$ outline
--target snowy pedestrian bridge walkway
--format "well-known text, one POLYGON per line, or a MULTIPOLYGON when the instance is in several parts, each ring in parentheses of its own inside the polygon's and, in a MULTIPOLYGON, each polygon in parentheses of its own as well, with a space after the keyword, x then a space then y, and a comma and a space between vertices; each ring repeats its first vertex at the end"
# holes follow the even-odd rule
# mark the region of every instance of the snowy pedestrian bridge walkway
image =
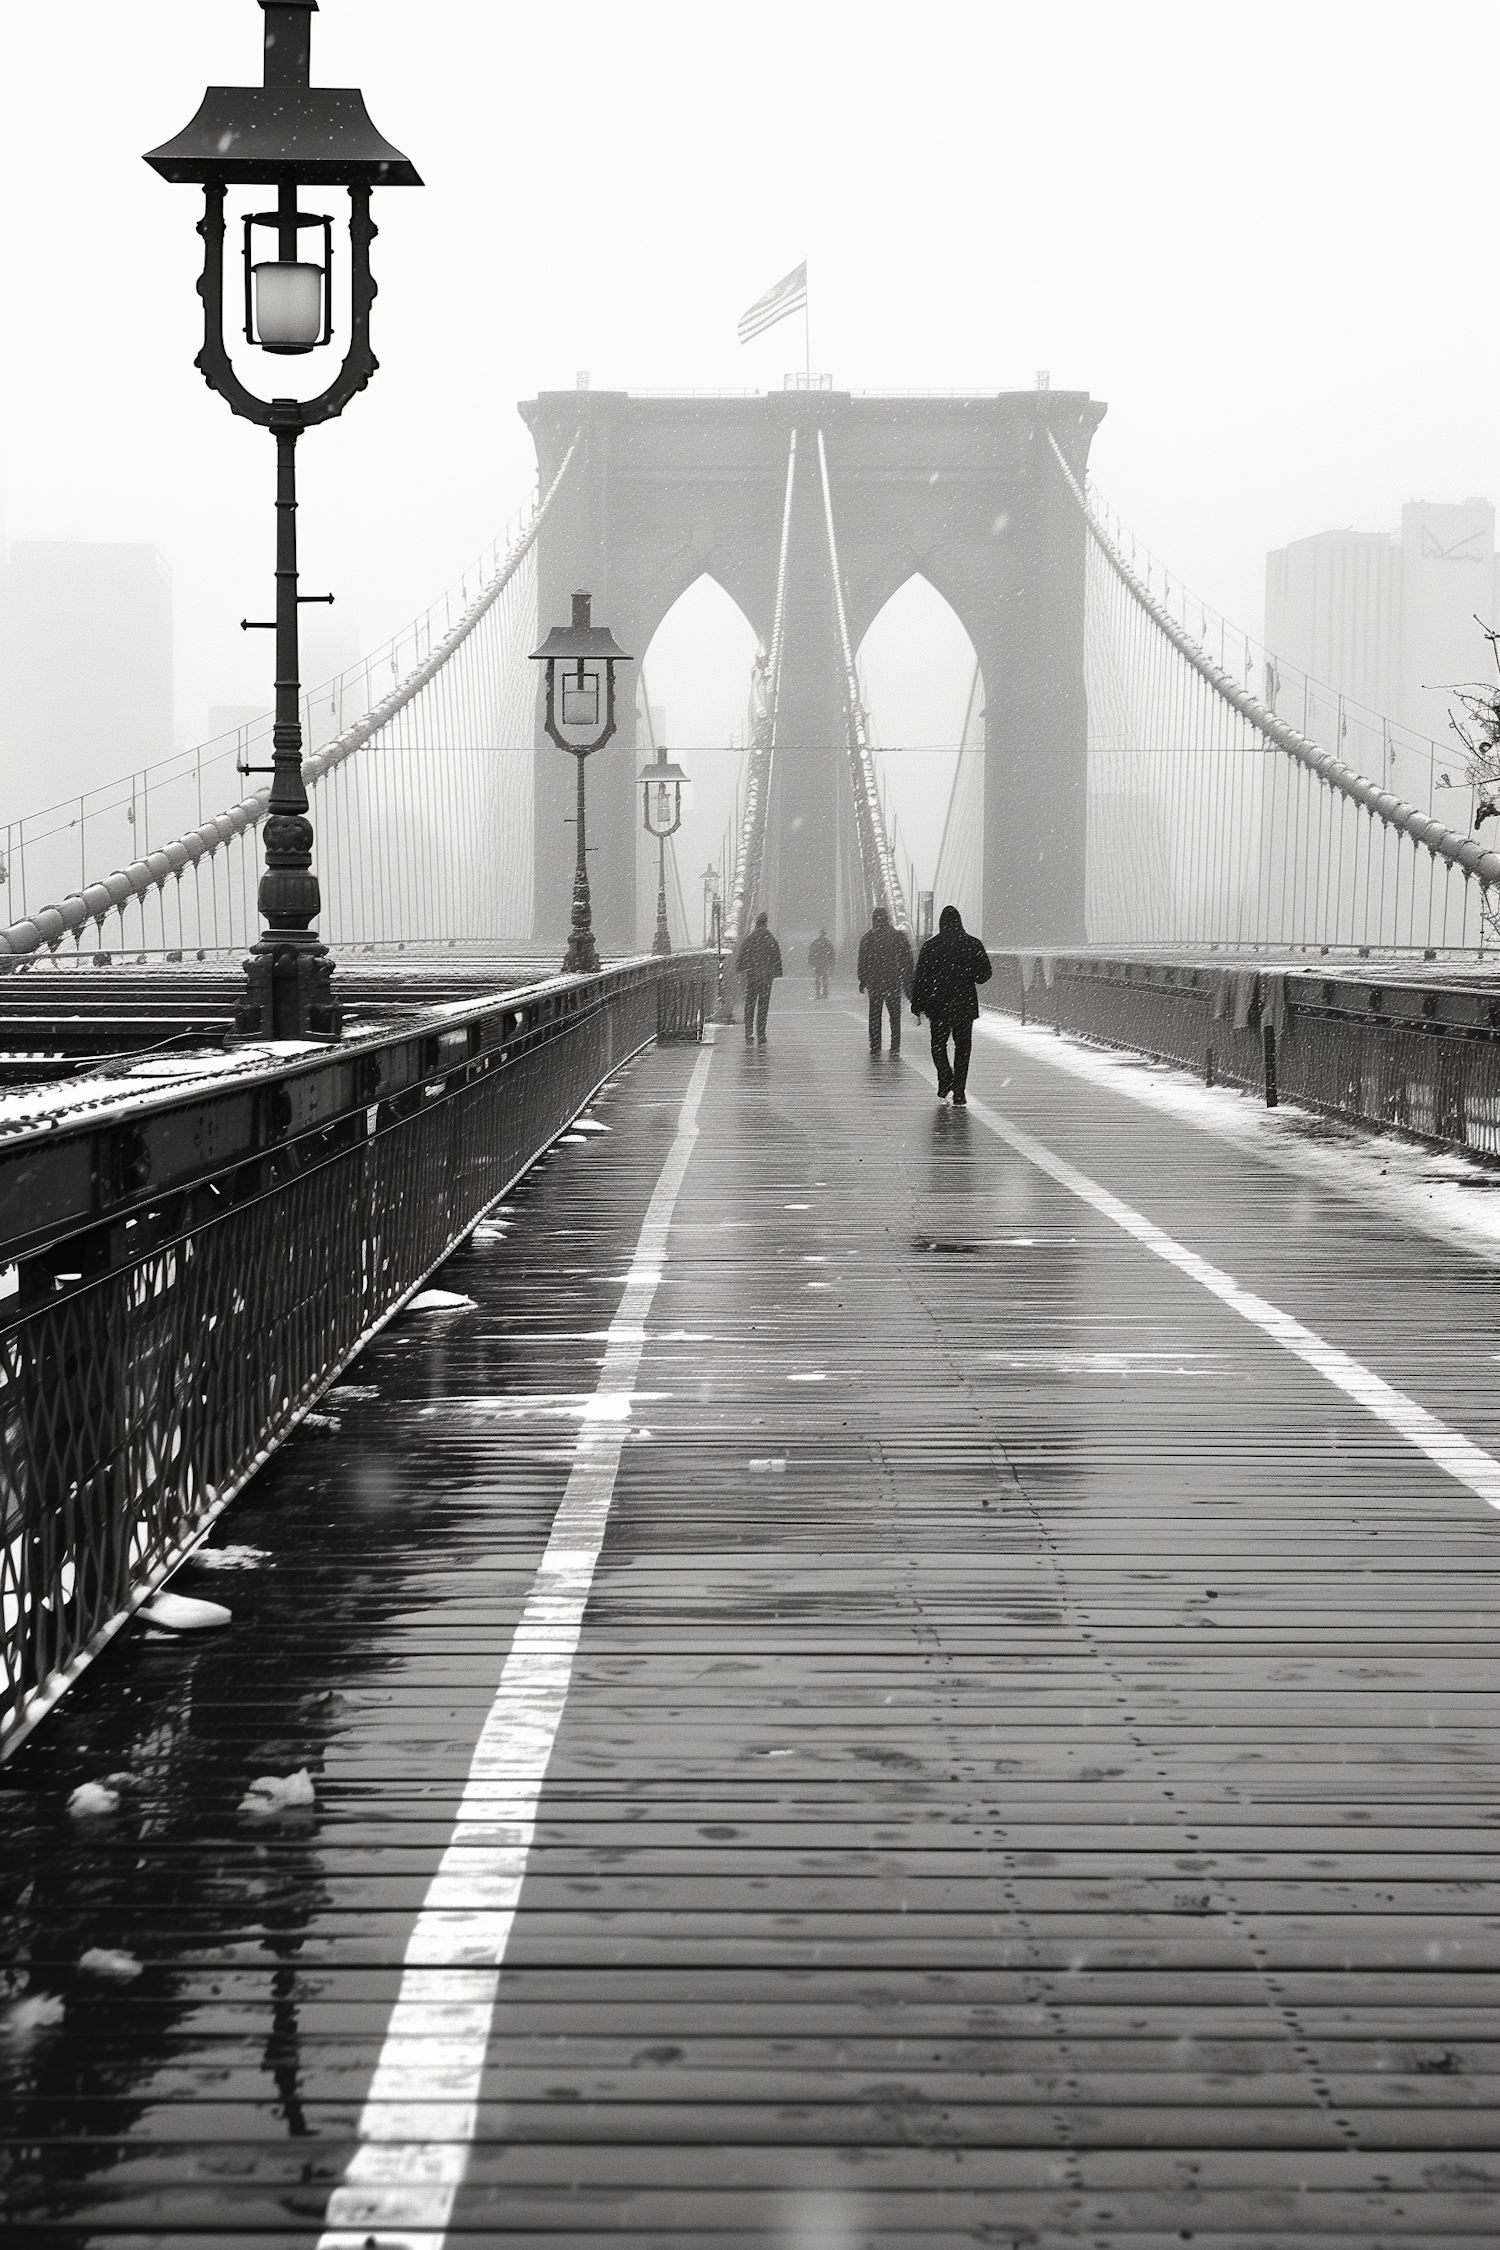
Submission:
POLYGON ((847 1000, 816 1007, 778 993, 767 1044, 652 1049, 625 1071, 438 1280, 463 1301, 397 1321, 222 1520, 182 1589, 226 1601, 233 1627, 212 1637, 123 1636, 5 1770, 8 2217, 29 2241, 698 2246, 1166 2245, 1477 2244, 1500 2238, 1500 1933, 1495 1676, 1500 1603, 1500 1322, 1491 1209, 1473 1166, 1334 1130, 992 1017, 979 1030, 967 1114, 937 1104, 920 1033, 877 1061, 847 1000))

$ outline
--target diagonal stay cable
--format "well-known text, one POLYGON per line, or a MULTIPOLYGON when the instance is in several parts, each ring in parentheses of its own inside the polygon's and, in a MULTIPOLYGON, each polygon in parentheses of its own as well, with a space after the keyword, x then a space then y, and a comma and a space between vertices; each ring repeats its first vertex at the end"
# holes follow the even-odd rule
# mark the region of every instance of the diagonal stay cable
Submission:
POLYGON ((1212 660, 1139 580, 1100 522, 1050 429, 1047 434, 1056 464, 1081 511, 1090 536, 1125 589, 1196 674, 1270 746, 1395 832, 1404 835, 1468 877, 1477 877, 1483 888, 1500 885, 1500 852, 1490 851, 1475 839, 1461 835, 1383 789, 1275 715, 1268 706, 1212 660))
POLYGON ((792 511, 796 469, 797 431, 790 432, 771 643, 767 661, 765 705, 756 722, 746 777, 746 792, 737 846, 728 925, 732 943, 736 948, 746 934, 749 915, 759 895, 775 748, 776 722, 783 645, 792 511))
POLYGON ((887 904, 898 926, 909 927, 908 911, 880 805, 873 758, 850 637, 836 539, 824 434, 820 427, 817 438, 827 540, 843 669, 848 746, 861 860, 871 904, 887 904))

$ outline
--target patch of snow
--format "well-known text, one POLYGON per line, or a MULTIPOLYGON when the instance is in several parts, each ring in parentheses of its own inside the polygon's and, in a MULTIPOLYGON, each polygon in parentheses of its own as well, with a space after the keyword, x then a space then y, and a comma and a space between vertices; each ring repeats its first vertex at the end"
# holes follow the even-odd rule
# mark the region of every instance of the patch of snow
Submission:
POLYGON ((238 1808, 241 1817, 257 1819, 273 1818, 288 1812, 305 1809, 315 1804, 315 1789, 308 1769, 303 1768, 285 1777, 270 1775, 259 1777, 251 1784, 238 1808))
POLYGON ((787 1466, 786 1456, 774 1458, 751 1458, 748 1464, 750 1473, 767 1474, 784 1474, 787 1466))
POLYGON ((108 1783, 86 1782, 79 1785, 69 1796, 67 1809, 72 1818, 108 1817, 118 1811, 121 1800, 119 1788, 108 1783))
POLYGON ((162 1588, 139 1612, 144 1622, 170 1633, 189 1633, 220 1629, 232 1623, 232 1612, 223 1605, 198 1598, 183 1596, 162 1588))
POLYGON ((188 1559, 193 1565, 213 1570, 225 1570, 229 1571, 254 1569, 269 1558, 268 1551, 248 1545, 228 1545, 220 1548, 200 1547, 188 1559))
POLYGON ((122 1983, 132 1981, 142 1973, 142 1963, 130 1953, 105 1947, 92 1947, 79 1957, 78 1968, 84 1974, 122 1983))
POLYGON ((124 1073, 131 1081, 152 1080, 169 1081, 229 1072, 243 1067, 240 1057, 242 1050, 233 1054, 215 1051, 146 1059, 129 1065, 124 1073))
POLYGON ((475 1299, 463 1293, 432 1287, 418 1292, 408 1303, 406 1310, 410 1312, 431 1312, 475 1308, 475 1299))
POLYGON ((6 2038, 17 2041, 27 2038, 38 2030, 61 2023, 65 2014, 65 2002, 61 1994, 38 1994, 26 1996, 11 2007, 5 2019, 6 2038))

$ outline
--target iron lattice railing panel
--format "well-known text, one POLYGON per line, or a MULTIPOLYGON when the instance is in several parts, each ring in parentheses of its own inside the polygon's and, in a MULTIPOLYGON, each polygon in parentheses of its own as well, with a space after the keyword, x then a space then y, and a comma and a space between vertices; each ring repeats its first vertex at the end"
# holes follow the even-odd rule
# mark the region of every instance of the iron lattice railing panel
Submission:
POLYGON ((993 1002, 1002 1010, 1110 1045, 1184 1066, 1208 1078, 1265 1094, 1268 1029, 1277 1097, 1375 1128, 1392 1128, 1489 1159, 1500 1158, 1500 1004, 1484 990, 1355 976, 1145 962, 1136 959, 997 955, 993 1002))
POLYGON ((243 1172, 199 1184, 183 1201, 174 1234, 96 1277, 58 1273, 58 1245, 48 1244, 47 1269, 61 1287, 0 1329, 0 1615, 3 1619, 0 1740, 12 1745, 259 1466, 349 1360, 575 1114, 612 1068, 656 1035, 700 1033, 713 970, 691 959, 614 974, 538 1008, 516 1007, 509 1038, 429 1080, 267 1153, 250 1194, 234 1199, 243 1172))

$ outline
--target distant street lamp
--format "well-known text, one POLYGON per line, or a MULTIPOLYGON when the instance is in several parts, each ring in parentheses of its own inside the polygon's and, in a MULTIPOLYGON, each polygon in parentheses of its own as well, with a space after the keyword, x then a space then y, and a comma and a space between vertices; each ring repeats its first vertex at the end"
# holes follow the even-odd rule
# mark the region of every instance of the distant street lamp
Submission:
POLYGON ((717 1022, 734 1022, 733 1009, 728 1005, 724 976, 722 870, 718 865, 709 862, 704 871, 703 878, 705 889, 705 943, 712 943, 716 957, 716 1003, 713 1020, 717 1022))
POLYGON ((705 944, 713 942, 720 918, 720 871, 715 863, 710 862, 706 866, 700 879, 704 888, 704 910, 703 927, 705 944))
POLYGON ((583 590, 573 594, 571 623, 554 627, 530 659, 545 665, 544 730, 554 744, 577 760, 576 857, 570 932, 562 969, 569 973, 596 973, 600 965, 591 925, 591 900, 586 861, 585 800, 585 759, 604 746, 616 732, 616 665, 632 660, 620 649, 608 628, 591 624, 591 594, 583 590))
POLYGON ((295 449, 302 430, 337 417, 378 368, 369 340, 372 187, 423 184, 409 160, 376 132, 358 89, 310 86, 310 17, 319 0, 259 0, 264 13, 264 82, 261 88, 211 86, 188 128, 144 159, 168 181, 198 183, 204 187, 203 345, 195 364, 235 413, 273 431, 277 442, 275 672, 274 762, 264 830, 265 868, 257 896, 264 928, 246 963, 246 991, 235 1021, 239 1032, 275 1038, 337 1037, 341 1013, 332 991, 333 961, 311 926, 321 910, 319 884, 311 870, 313 834, 302 770, 298 603, 330 596, 300 596, 297 579, 295 449), (277 208, 244 217, 244 337, 270 355, 305 355, 332 339, 333 221, 298 209, 298 189, 345 188, 349 196, 350 342, 341 366, 328 387, 311 400, 257 398, 235 373, 223 332, 225 201, 229 186, 274 186, 277 208), (256 230, 273 234, 275 256, 256 258, 256 230), (314 256, 303 256, 303 232, 312 234, 314 256))
POLYGON ((668 926, 665 881, 665 852, 667 840, 681 828, 685 802, 691 798, 692 783, 681 767, 669 760, 665 746, 657 748, 655 759, 644 767, 637 781, 642 793, 644 822, 647 833, 658 842, 659 872, 656 929, 651 948, 653 955, 666 955, 672 951, 668 926))

